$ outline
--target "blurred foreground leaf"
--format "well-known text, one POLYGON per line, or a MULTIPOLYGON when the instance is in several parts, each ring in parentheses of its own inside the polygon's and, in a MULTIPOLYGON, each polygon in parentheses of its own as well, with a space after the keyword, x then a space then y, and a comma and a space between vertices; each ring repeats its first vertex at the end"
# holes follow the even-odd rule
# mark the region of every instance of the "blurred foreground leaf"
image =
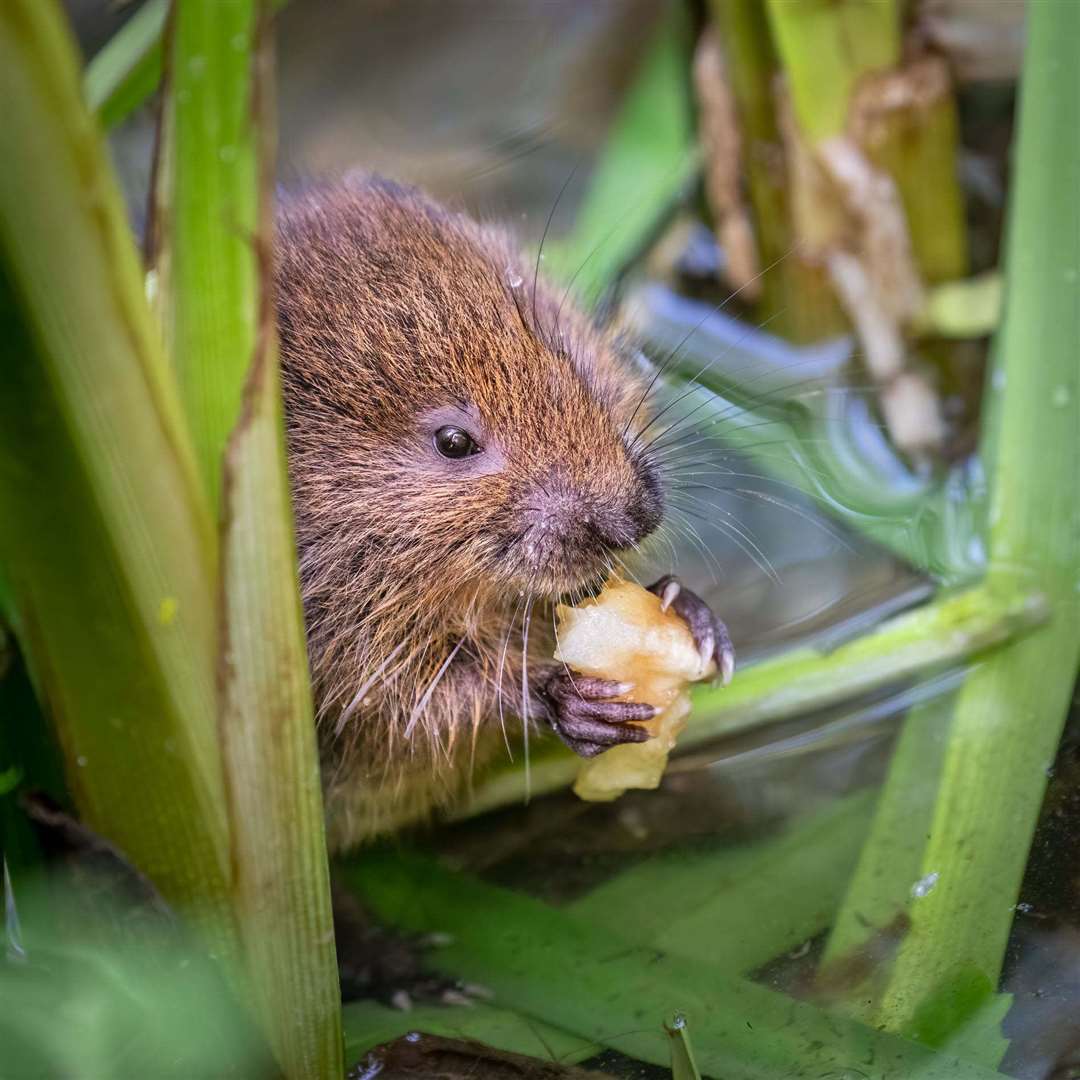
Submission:
POLYGON ((127 853, 171 902, 197 919, 225 957, 233 953, 234 937, 228 903, 229 843, 218 741, 214 684, 215 601, 213 535, 170 374, 143 296, 142 276, 121 201, 96 130, 81 100, 74 47, 55 0, 13 0, 0 8, 0 95, 9 107, 0 130, 0 158, 19 166, 0 170, 0 320, 8 361, 0 392, 0 556, 15 605, 16 629, 39 691, 51 714, 66 758, 69 785, 83 819, 127 853))

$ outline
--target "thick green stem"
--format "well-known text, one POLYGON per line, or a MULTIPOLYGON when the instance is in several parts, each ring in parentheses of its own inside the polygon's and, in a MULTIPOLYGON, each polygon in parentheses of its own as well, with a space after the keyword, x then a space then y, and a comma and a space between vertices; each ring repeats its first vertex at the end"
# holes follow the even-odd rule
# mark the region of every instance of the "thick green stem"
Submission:
MULTIPOLYGON (((1080 485, 1080 336, 1074 282, 1080 255, 1080 233, 1074 201, 1080 182, 1080 73, 1072 49, 1080 34, 1080 8, 1069 0, 1049 0, 1032 8, 1021 100, 1019 153, 1008 245, 1006 319, 996 347, 996 370, 990 381, 987 456, 992 480, 990 588, 1001 577, 1021 574, 1053 602, 1053 619, 1044 629, 994 655, 971 672, 961 691, 942 757, 941 777, 915 879, 926 884, 908 906, 910 925, 876 1012, 878 1023, 933 1043, 944 1037, 939 1016, 976 1007, 997 985, 1028 848, 1080 658, 1080 558, 1075 501, 1080 485)), ((889 786, 921 783, 918 764, 900 760, 889 786)), ((842 924, 865 903, 861 890, 850 895, 842 924)), ((888 837, 894 829, 881 822, 874 834, 888 837)))
POLYGON ((939 57, 916 60, 904 72, 871 81, 855 101, 854 135, 872 163, 895 180, 903 205, 914 256, 925 283, 934 284, 961 278, 968 272, 968 242, 963 195, 960 187, 957 154, 959 146, 958 118, 947 67, 939 57))
POLYGON ((934 798, 941 776, 942 757, 956 696, 951 695, 914 707, 905 721, 893 752, 889 776, 884 785, 870 832, 848 885, 822 957, 819 981, 825 989, 841 988, 846 1011, 868 1023, 874 1019, 879 994, 886 980, 890 951, 901 937, 914 885, 919 882, 925 840, 930 828, 934 798))
POLYGON ((169 51, 165 138, 159 173, 157 245, 160 301, 207 488, 220 504, 221 592, 219 635, 220 729, 232 841, 233 895, 256 1009, 286 1077, 340 1077, 342 1070, 339 994, 318 764, 288 485, 271 275, 273 141, 272 76, 267 4, 252 0, 186 0, 176 7, 169 51))
POLYGON ((167 68, 169 86, 164 117, 163 152, 159 161, 152 241, 159 300, 166 340, 177 374, 203 480, 215 508, 219 500, 223 450, 239 415, 246 373, 252 362, 259 313, 258 216, 259 141, 255 123, 256 89, 250 72, 256 3, 250 0, 224 4, 195 0, 176 5, 167 68))

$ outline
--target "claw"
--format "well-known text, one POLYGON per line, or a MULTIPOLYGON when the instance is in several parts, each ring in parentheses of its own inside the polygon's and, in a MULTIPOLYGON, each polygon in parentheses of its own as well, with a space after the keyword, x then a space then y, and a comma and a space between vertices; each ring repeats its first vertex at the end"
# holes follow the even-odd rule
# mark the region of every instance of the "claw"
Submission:
POLYGON ((722 650, 719 664, 721 679, 721 684, 726 688, 731 682, 733 677, 735 665, 735 652, 729 645, 722 650))
POLYGON ((716 678, 725 686, 729 685, 733 677, 735 662, 735 652, 723 622, 719 620, 704 601, 689 590, 682 587, 678 579, 672 576, 665 576, 649 587, 649 591, 660 597, 662 610, 671 609, 686 622, 694 637, 703 668, 715 661, 717 670, 716 678))
POLYGON ((698 642, 698 648, 699 654, 703 668, 708 668, 713 661, 716 647, 715 637, 712 631, 707 631, 698 642))
POLYGON ((660 606, 662 612, 666 612, 679 595, 682 589, 680 582, 676 579, 670 579, 664 586, 660 596, 660 606))
POLYGON ((626 696, 633 688, 633 684, 577 674, 566 670, 558 670, 546 679, 543 692, 551 708, 550 721, 554 731, 571 750, 583 757, 591 757, 614 745, 645 741, 651 737, 648 731, 634 723, 650 720, 660 711, 650 704, 612 699, 626 696))

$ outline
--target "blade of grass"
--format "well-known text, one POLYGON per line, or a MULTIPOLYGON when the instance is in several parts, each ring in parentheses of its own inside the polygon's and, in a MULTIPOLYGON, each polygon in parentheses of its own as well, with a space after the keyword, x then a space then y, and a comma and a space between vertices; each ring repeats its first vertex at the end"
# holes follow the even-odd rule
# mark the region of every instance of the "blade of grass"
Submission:
POLYGON ((698 1068, 690 1039, 687 1022, 682 1014, 675 1014, 672 1018, 670 1024, 665 1023, 665 1028, 671 1043, 671 1060, 672 1080, 702 1080, 701 1074, 698 1068))
POLYGON ((286 468, 283 419, 272 293, 270 192, 273 167, 273 128, 268 5, 251 0, 222 5, 214 0, 188 0, 176 8, 167 62, 166 143, 159 167, 159 291, 168 339, 193 427, 205 485, 219 504, 221 549, 220 722, 232 839, 234 901, 258 1011, 282 1069, 290 1077, 339 1077, 342 1071, 340 1009, 317 752, 286 468))
MULTIPOLYGON (((147 0, 142 6, 95 55, 87 66, 83 82, 84 92, 88 104, 104 128, 109 129, 121 123, 157 90, 162 76, 162 41, 168 10, 168 0, 147 0)), ((274 9, 282 7, 288 0, 273 0, 274 9)))
POLYGON ((430 859, 404 854, 373 853, 342 868, 348 879, 381 917, 414 931, 442 928, 456 939, 432 959, 461 976, 484 983, 497 993, 500 1003, 653 1064, 669 1065, 671 1053, 660 1023, 677 1009, 693 1027, 697 1062, 703 1074, 741 1080, 768 1080, 800 1070, 807 1075, 844 1075, 845 1068, 869 1080, 965 1080, 998 1075, 897 1037, 884 1035, 840 1017, 832 1017, 806 1003, 791 1000, 748 981, 718 975, 709 964, 630 944, 608 931, 523 897, 446 870, 430 859))
POLYGON ((161 75, 161 38, 168 11, 168 0, 147 0, 124 25, 96 54, 87 67, 83 82, 85 100, 104 128, 110 128, 120 123, 151 96, 159 84, 161 75))
POLYGON ((94 124, 80 98, 75 47, 55 1, 13 0, 0 8, 0 91, 8 109, 0 131, 0 159, 15 165, 0 170, 0 317, 8 362, 0 399, 0 552, 16 609, 21 643, 62 743, 70 788, 83 819, 127 853, 173 904, 195 918, 223 960, 233 956, 235 939, 228 903, 229 851, 214 694, 214 549, 212 532, 169 371, 144 299, 141 273, 120 198, 94 124))

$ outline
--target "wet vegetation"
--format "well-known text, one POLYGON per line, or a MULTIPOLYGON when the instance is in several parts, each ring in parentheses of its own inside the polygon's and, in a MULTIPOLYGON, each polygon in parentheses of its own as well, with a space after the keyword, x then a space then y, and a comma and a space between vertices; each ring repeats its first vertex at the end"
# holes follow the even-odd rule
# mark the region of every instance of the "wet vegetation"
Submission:
POLYGON ((661 380, 659 448, 681 469, 672 500, 678 562, 730 621, 742 663, 730 688, 704 687, 661 789, 590 807, 568 794, 579 762, 557 745, 532 746, 477 777, 469 801, 435 826, 333 866, 336 881, 396 931, 449 936, 426 960, 473 991, 471 1000, 401 1010, 373 999, 340 1003, 311 701, 298 599, 269 280, 275 129, 272 3, 148 0, 83 71, 59 2, 11 0, 0 8, 0 321, 7 359, 0 395, 0 779, 6 953, 0 961, 0 1076, 360 1076, 991 1077, 1067 1077, 1079 1066, 1080 816, 1073 693, 1080 654, 1080 229, 1080 5, 1054 0, 1029 5, 1022 65, 994 51, 1015 27, 975 6, 855 0, 733 0, 658 5, 603 146, 570 195, 572 225, 545 235, 537 255, 550 276, 639 340, 661 380), (144 255, 138 251, 103 136, 159 89, 160 126, 144 255))

